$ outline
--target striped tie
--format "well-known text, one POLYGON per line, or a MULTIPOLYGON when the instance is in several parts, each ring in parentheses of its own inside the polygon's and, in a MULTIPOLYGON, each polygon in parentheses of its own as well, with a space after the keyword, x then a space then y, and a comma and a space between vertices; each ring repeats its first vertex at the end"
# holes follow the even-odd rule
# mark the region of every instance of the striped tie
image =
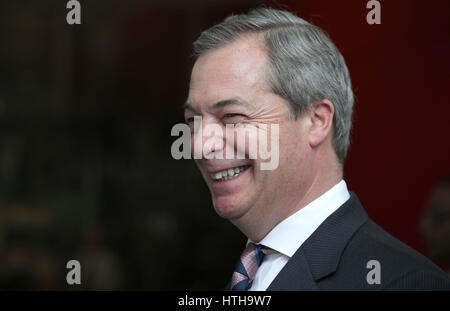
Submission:
POLYGON ((232 277, 231 286, 231 290, 236 291, 245 291, 251 288, 253 280, 255 276, 258 269, 262 263, 266 254, 272 253, 276 252, 272 250, 259 244, 249 243, 245 249, 242 254, 240 259, 237 264, 232 277))

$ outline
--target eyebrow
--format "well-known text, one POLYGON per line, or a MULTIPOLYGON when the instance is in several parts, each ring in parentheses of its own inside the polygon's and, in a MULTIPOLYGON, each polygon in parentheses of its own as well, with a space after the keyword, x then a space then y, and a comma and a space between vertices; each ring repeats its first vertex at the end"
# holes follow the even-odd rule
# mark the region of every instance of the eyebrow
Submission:
MULTIPOLYGON (((234 97, 234 98, 222 100, 217 102, 212 105, 212 109, 216 110, 219 109, 223 108, 230 105, 238 105, 243 106, 249 108, 251 105, 240 97, 234 97)), ((193 106, 189 101, 185 101, 187 102, 183 105, 184 112, 186 110, 190 110, 194 112, 196 112, 196 110, 193 106)))

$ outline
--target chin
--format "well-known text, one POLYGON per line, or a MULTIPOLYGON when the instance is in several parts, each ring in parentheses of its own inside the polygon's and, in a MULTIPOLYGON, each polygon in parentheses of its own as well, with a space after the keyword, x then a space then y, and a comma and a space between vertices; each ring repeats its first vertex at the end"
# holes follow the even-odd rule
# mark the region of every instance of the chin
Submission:
POLYGON ((220 198, 218 199, 213 199, 213 202, 214 208, 216 212, 220 217, 231 220, 239 218, 244 215, 247 211, 246 205, 241 202, 235 202, 231 200, 224 198, 220 198))

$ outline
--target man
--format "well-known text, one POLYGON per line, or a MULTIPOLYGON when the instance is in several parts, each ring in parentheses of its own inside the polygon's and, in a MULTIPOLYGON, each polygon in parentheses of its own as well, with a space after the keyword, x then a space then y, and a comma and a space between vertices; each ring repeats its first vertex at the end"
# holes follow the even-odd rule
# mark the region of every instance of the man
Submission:
POLYGON ((355 194, 348 192, 343 176, 343 164, 349 144, 353 101, 353 96, 349 74, 343 57, 323 31, 288 12, 270 9, 256 9, 245 15, 230 16, 221 23, 203 32, 194 44, 195 63, 192 71, 189 93, 185 108, 185 120, 194 130, 194 149, 206 141, 195 124, 196 118, 201 117, 201 129, 213 125, 222 129, 227 135, 212 137, 215 141, 202 149, 203 157, 196 162, 211 192, 214 207, 219 215, 228 219, 248 237, 248 242, 233 274, 229 290, 367 290, 450 289, 450 281, 443 272, 427 259, 389 235, 369 219, 355 194), (263 159, 250 156, 248 148, 256 137, 242 132, 247 125, 267 131, 269 125, 278 125, 279 164, 275 170, 261 170, 263 159), (245 153, 245 159, 216 156, 225 154, 231 144, 235 153, 245 153), (237 145, 234 135, 247 137, 246 144, 237 145), (235 131, 230 136, 226 126, 236 125, 235 131))
POLYGON ((430 194, 427 204, 425 212, 422 217, 420 225, 422 234, 425 242, 428 255, 433 259, 443 264, 447 270, 445 271, 449 276, 450 272, 450 176, 445 176, 435 184, 430 194))

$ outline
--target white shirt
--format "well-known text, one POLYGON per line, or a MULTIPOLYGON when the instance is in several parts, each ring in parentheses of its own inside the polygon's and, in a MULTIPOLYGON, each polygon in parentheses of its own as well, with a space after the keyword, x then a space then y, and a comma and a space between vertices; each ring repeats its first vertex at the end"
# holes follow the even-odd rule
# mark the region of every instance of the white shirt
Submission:
MULTIPOLYGON (((341 181, 319 197, 292 215, 285 219, 276 226, 258 243, 278 251, 274 254, 267 254, 257 272, 253 281, 252 286, 249 290, 254 291, 265 291, 271 283, 293 255, 310 236, 320 225, 328 217, 350 198, 347 186, 344 180, 341 181)), ((249 240, 247 243, 253 242, 249 240)))

